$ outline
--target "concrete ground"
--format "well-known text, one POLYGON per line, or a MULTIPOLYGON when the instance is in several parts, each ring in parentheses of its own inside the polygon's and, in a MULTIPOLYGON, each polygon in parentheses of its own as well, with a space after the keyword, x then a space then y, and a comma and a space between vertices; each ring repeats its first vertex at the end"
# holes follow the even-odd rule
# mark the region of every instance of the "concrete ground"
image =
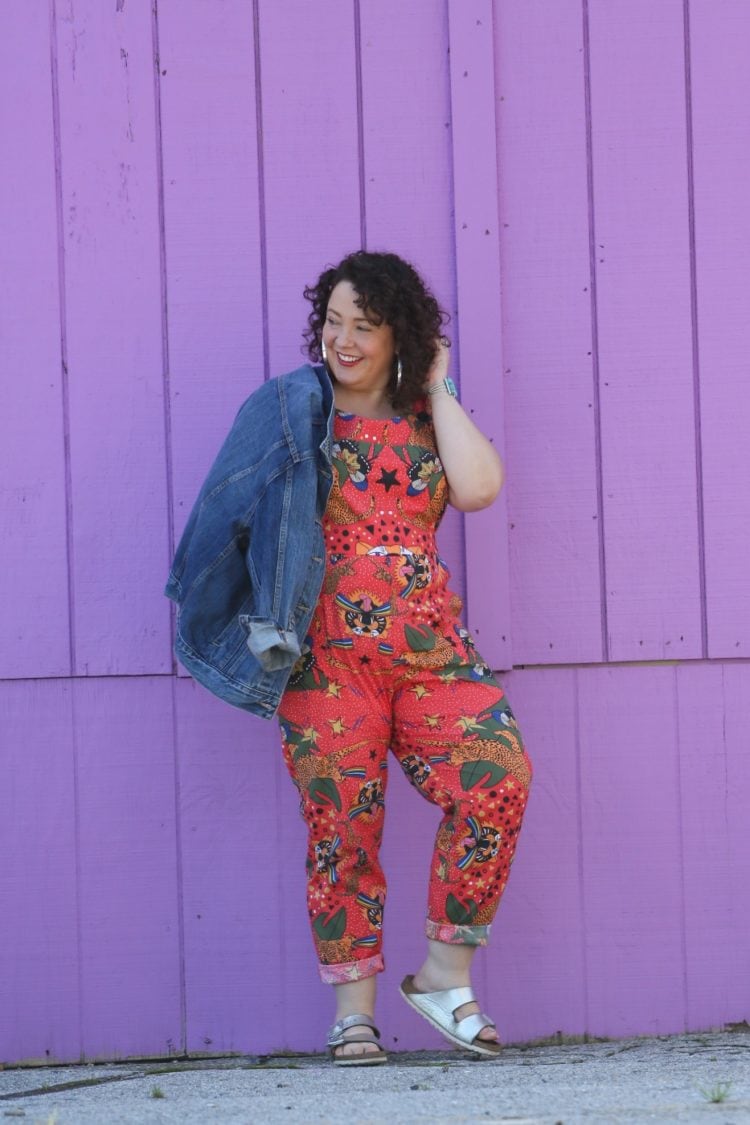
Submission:
POLYGON ((333 1068, 322 1056, 246 1057, 0 1070, 0 1123, 17 1121, 35 1125, 225 1125, 245 1123, 318 1123, 326 1125, 427 1122, 442 1125, 458 1123, 512 1122, 516 1125, 555 1125, 666 1122, 725 1125, 750 1125, 750 1029, 744 1024, 734 1031, 549 1046, 507 1047, 499 1060, 479 1061, 458 1051, 392 1054, 387 1065, 368 1068, 333 1068))

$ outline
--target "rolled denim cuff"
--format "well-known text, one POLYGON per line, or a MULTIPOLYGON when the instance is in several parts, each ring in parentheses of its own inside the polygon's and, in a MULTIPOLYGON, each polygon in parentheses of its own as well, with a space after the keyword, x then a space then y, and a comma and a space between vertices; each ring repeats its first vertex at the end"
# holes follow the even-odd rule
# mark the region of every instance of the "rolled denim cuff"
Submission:
POLYGON ((380 953, 358 961, 334 964, 319 964, 320 977, 323 983, 334 984, 348 983, 374 975, 384 970, 384 960, 382 954, 380 953))
POLYGON ((463 925, 440 923, 427 919, 425 930, 426 935, 429 939, 446 943, 474 946, 487 946, 490 932, 490 925, 463 925))
POLYGON ((243 617, 241 620, 248 633, 247 646, 265 671, 272 672, 292 667, 301 654, 299 640, 293 631, 281 629, 276 623, 267 619, 243 617))

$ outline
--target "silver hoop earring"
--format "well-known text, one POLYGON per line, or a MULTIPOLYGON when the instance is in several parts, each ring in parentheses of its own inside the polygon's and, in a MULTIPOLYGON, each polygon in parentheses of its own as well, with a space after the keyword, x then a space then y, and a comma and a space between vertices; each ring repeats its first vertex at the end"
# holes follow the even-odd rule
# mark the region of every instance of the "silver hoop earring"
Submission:
POLYGON ((327 368, 328 363, 326 346, 323 338, 321 336, 320 347, 321 354, 324 364, 327 368))
POLYGON ((403 371, 401 357, 397 357, 396 382, 396 394, 400 391, 402 381, 403 371))

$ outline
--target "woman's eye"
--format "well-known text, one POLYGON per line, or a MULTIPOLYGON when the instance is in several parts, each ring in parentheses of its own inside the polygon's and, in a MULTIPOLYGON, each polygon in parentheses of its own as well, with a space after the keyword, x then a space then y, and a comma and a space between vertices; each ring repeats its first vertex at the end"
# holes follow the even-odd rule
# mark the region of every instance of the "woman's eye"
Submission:
POLYGON ((371 330, 371 326, 359 325, 360 331, 369 333, 371 330))

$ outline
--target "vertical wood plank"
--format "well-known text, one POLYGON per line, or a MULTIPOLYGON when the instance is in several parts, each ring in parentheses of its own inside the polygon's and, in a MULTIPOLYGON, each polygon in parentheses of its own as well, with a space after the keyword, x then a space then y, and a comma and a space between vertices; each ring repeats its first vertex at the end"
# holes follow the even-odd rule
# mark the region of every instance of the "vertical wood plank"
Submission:
POLYGON ((286 1015, 285 970, 281 952, 283 928, 279 909, 279 885, 289 860, 278 850, 275 758, 280 752, 277 726, 228 707, 192 682, 176 683, 177 742, 179 749, 179 804, 181 821, 187 1034, 187 1050, 194 1053, 267 1052, 286 1045, 282 1032, 286 1015))
POLYGON ((163 406, 161 301, 152 36, 150 5, 101 5, 95 0, 58 0, 56 22, 61 135, 66 319, 69 386, 76 670, 77 675, 159 673, 171 668, 168 603, 163 597, 167 518, 163 406))
POLYGON ((273 1043, 272 1049, 278 1049, 278 1045, 294 1043, 297 1051, 318 1052, 334 1019, 335 1003, 332 987, 320 981, 317 956, 312 937, 306 897, 306 875, 307 829, 299 813, 299 797, 283 762, 280 734, 277 727, 268 733, 264 753, 264 769, 268 768, 275 784, 268 787, 269 811, 274 824, 267 837, 278 859, 275 875, 278 886, 277 913, 273 915, 272 942, 276 944, 280 967, 280 979, 273 982, 277 1000, 281 998, 280 1009, 265 1039, 273 1043))
POLYGON ((620 1037, 635 1034, 670 1034, 685 1030, 682 868, 675 677, 673 667, 636 666, 578 670, 584 908, 583 928, 587 961, 590 1034, 620 1037))
POLYGON ((602 659, 602 595, 596 437, 597 399, 593 375, 583 31, 580 0, 565 0, 551 5, 542 0, 495 5, 495 52, 502 303, 503 376, 505 392, 513 663, 597 662, 602 659))
POLYGON ((173 477, 175 538, 179 538, 201 484, 242 401, 263 381, 263 282, 261 266, 253 20, 251 3, 230 0, 218 6, 202 0, 187 7, 178 0, 159 0, 158 21, 165 209, 171 452, 173 477))
POLYGON ((750 853, 744 824, 750 796, 750 667, 746 664, 718 665, 691 663, 677 668, 680 762, 680 793, 683 835, 687 981, 687 1025, 692 1028, 707 1028, 730 1020, 742 1022, 750 1002, 750 957, 746 937, 749 922, 747 888, 750 883, 750 853))
POLYGON ((501 1037, 513 1043, 562 1032, 582 1035, 587 1025, 585 946, 582 918, 580 811, 578 785, 575 671, 570 669, 534 669, 507 673, 502 681, 519 722, 534 769, 530 797, 508 885, 492 929, 491 944, 483 958, 487 983, 483 1007, 498 1020, 501 1037))
MULTIPOLYGON (((581 1034, 586 1030, 584 948, 581 920, 580 844, 576 760, 574 671, 556 669, 517 671, 502 678, 509 699, 519 719, 536 770, 532 793, 509 883, 494 922, 489 946, 478 954, 472 977, 484 1008, 497 1019, 502 1039, 511 1043, 554 1033, 581 1034)), ((377 1011, 396 1049, 440 1049, 440 1036, 417 1023, 389 988, 424 959, 423 931, 430 859, 439 816, 436 809, 419 800, 390 757, 386 827, 381 859, 389 884, 384 928, 386 968, 377 1011)))
POLYGON ((427 908, 429 872, 435 836, 442 813, 417 794, 394 757, 389 755, 389 776, 386 797, 386 818, 381 860, 387 881, 387 896, 383 928, 386 971, 381 979, 378 1003, 378 1015, 386 1035, 386 1047, 397 1050, 441 1049, 441 1036, 411 1012, 398 995, 397 989, 406 974, 414 973, 424 960, 426 943, 424 933, 427 908))
MULTIPOLYGON (((451 115, 447 5, 425 5, 384 0, 376 7, 362 4, 362 110, 364 137, 364 179, 368 249, 397 252, 415 265, 449 315, 457 312, 452 215, 451 115)), ((451 324, 447 332, 457 340, 456 325, 451 324)))
MULTIPOLYGON (((428 5, 400 0, 383 0, 376 6, 361 3, 362 128, 364 141, 363 168, 367 249, 396 252, 414 264, 451 318, 446 332, 455 344, 451 373, 460 383, 459 331, 454 246, 448 15, 446 4, 428 5)), ((449 508, 439 528, 439 547, 451 570, 453 590, 466 597, 466 570, 463 516, 449 508)))
POLYGON ((396 0, 382 0, 376 5, 361 3, 362 77, 362 114, 364 134, 364 179, 368 249, 391 250, 411 261, 425 276, 448 311, 455 311, 455 271, 452 232, 451 116, 447 4, 426 5, 396 0))
POLYGON ((353 0, 330 0, 324 5, 312 5, 306 0, 289 0, 281 5, 272 0, 258 0, 263 118, 263 158, 268 284, 269 371, 273 376, 296 368, 307 359, 302 352, 302 335, 310 309, 302 294, 303 287, 314 282, 324 268, 360 246, 360 212, 355 29, 353 0))
POLYGON ((604 519, 610 656, 614 661, 702 656, 689 244, 683 9, 682 0, 667 0, 656 7, 647 0, 593 0, 589 3, 596 286, 602 430, 604 519))
POLYGON ((83 1049, 87 1058, 170 1054, 182 1051, 180 1016, 181 963, 174 784, 174 754, 170 680, 165 678, 80 679, 74 682, 79 795, 80 907, 83 1049))
POLYGON ((750 952, 746 938, 750 924, 750 906, 747 889, 750 884, 750 848, 747 830, 747 810, 750 805, 750 750, 748 734, 750 727, 750 666, 746 663, 728 663, 723 666, 723 690, 728 756, 724 798, 727 839, 727 859, 726 874, 732 908, 727 914, 727 928, 734 936, 735 954, 739 963, 731 996, 726 1007, 718 1002, 712 1022, 741 1022, 746 1019, 750 1003, 750 952))
POLYGON ((0 616, 6 641, 0 652, 0 677, 59 676, 70 672, 63 393, 60 348, 60 303, 55 165, 54 107, 49 14, 44 5, 33 5, 19 18, 18 10, 6 6, 0 14, 0 103, 8 109, 0 116, 0 150, 3 154, 3 172, 0 178, 0 210, 3 216, 2 263, 0 278, 0 522, 3 580, 0 586, 0 616), (23 107, 23 114, 13 112, 12 107, 23 107))
MULTIPOLYGON (((360 185, 355 11, 352 0, 335 0, 320 7, 297 0, 279 6, 271 0, 258 0, 263 131, 264 233, 267 253, 269 374, 276 375, 304 363, 302 334, 311 308, 302 296, 302 289, 316 280, 322 270, 361 245, 360 185)), ((299 816, 297 795, 283 763, 278 725, 253 722, 251 755, 254 777, 262 769, 264 812, 267 822, 263 845, 254 844, 250 872, 253 901, 263 905, 262 916, 268 920, 262 963, 273 957, 279 971, 269 973, 269 991, 260 998, 269 1014, 267 1026, 250 1028, 249 1033, 269 1051, 292 1042, 298 1050, 318 1050, 333 1019, 331 989, 320 983, 306 908, 305 881, 306 830, 299 816)))
POLYGON ((746 64, 750 47, 750 7, 741 0, 690 0, 690 70, 695 198, 695 245, 698 351, 699 356, 707 601, 708 655, 713 658, 747 656, 750 652, 750 587, 747 580, 747 561, 750 554, 750 491, 747 486, 747 436, 750 431, 750 399, 747 358, 750 347, 750 321, 747 315, 747 297, 750 286, 750 218, 746 202, 750 193, 750 73, 746 64))
MULTIPOLYGON (((503 455, 504 451, 504 410, 502 382, 501 291, 499 250, 496 135, 494 105, 493 13, 491 0, 467 4, 462 0, 448 0, 450 47, 451 126, 457 299, 462 398, 465 408, 503 455)), ((472 514, 465 522, 467 619, 486 661, 498 669, 512 666, 507 495, 505 489, 493 507, 472 514)))
POLYGON ((3 780, 0 790, 0 958, 0 1059, 7 1062, 76 1062, 81 1057, 81 1043, 77 907, 75 792, 75 761, 70 680, 4 682, 0 687, 0 742, 3 780))

